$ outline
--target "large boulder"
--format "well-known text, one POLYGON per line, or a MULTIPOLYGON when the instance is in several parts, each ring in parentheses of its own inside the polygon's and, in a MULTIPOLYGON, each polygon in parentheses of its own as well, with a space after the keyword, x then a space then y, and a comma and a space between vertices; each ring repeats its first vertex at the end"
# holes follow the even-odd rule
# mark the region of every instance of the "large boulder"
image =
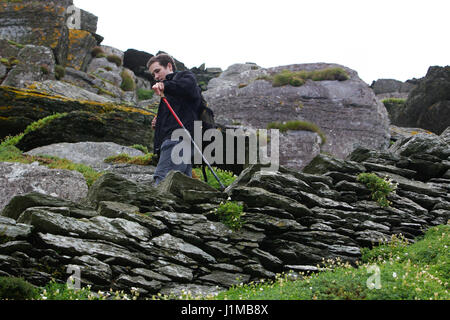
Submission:
MULTIPOLYGON (((217 121, 227 124, 239 123, 245 127, 266 129, 270 122, 279 122, 295 120, 304 120, 316 124, 326 136, 326 142, 320 149, 339 158, 343 158, 353 151, 357 145, 378 149, 388 148, 389 142, 389 119, 384 105, 377 100, 373 92, 358 76, 356 72, 346 67, 334 64, 321 63, 293 65, 264 69, 252 63, 232 65, 217 78, 211 80, 204 95, 210 107, 214 110, 217 121), (309 71, 336 67, 343 68, 350 78, 344 81, 331 80, 321 81, 307 80, 305 84, 299 87, 289 85, 277 87, 273 87, 271 81, 265 80, 270 76, 285 70, 296 71, 304 70, 309 71)), ((299 169, 303 168, 311 158, 310 152, 299 155, 297 148, 288 147, 293 143, 286 143, 288 135, 280 134, 280 163, 299 169), (295 164, 292 159, 302 159, 295 164)), ((316 150, 317 146, 311 144, 303 149, 316 150)), ((294 143, 304 143, 300 134, 294 143)))
POLYGON ((450 124, 450 66, 441 67, 437 66, 433 66, 428 69, 426 76, 420 80, 416 88, 410 92, 409 96, 405 104, 397 114, 397 116, 392 119, 392 123, 398 126, 413 127, 417 127, 429 130, 437 134, 442 133, 450 124))
POLYGON ((17 56, 17 64, 12 67, 2 84, 2 85, 23 88, 25 88, 32 83, 36 81, 41 81, 55 79, 54 71, 55 65, 55 59, 52 51, 49 47, 30 45, 26 45, 24 48, 20 50, 17 56))
POLYGON ((60 142, 70 142, 93 141, 99 142, 108 141, 124 145, 143 144, 152 150, 153 131, 150 125, 153 115, 146 110, 127 106, 111 104, 103 104, 98 102, 74 100, 58 96, 49 95, 42 92, 8 87, 0 87, 0 104, 6 108, 0 108, 0 137, 22 133, 28 125, 40 119, 57 113, 66 114, 43 124, 34 130, 28 132, 21 140, 18 147, 25 151, 38 147, 60 142))
POLYGON ((48 47, 54 50, 56 59, 59 64, 65 64, 68 50, 69 40, 68 36, 69 32, 66 22, 67 7, 74 4, 71 0, 65 1, 36 1, 26 0, 21 2, 9 1, 4 1, 0 3, 0 38, 11 40, 21 44, 30 44, 48 47))
POLYGON ((31 164, 9 163, 2 162, 0 165, 0 210, 4 208, 14 196, 32 192, 39 192, 69 200, 75 201, 79 201, 87 195, 88 188, 85 180, 82 174, 76 171, 62 170, 57 170, 49 169, 36 163, 31 164))
POLYGON ((66 66, 75 68, 76 70, 80 70, 85 71, 88 65, 92 58, 91 53, 92 49, 97 45, 97 41, 93 35, 89 31, 71 29, 69 32, 69 47, 66 66))
POLYGON ((136 76, 139 76, 150 81, 154 80, 151 75, 147 70, 146 65, 149 60, 153 55, 144 51, 140 51, 135 49, 129 49, 125 51, 123 58, 124 67, 125 67, 133 71, 136 76))
POLYGON ((91 167, 95 170, 101 172, 113 172, 129 180, 142 183, 148 183, 153 181, 153 175, 155 170, 155 166, 145 165, 137 165, 117 163, 107 163, 103 161, 110 156, 116 156, 120 154, 126 154, 131 157, 144 155, 144 153, 134 148, 119 145, 112 142, 80 142, 76 143, 59 143, 32 149, 24 154, 35 156, 44 155, 52 156, 69 160, 75 163, 83 164, 91 167))
POLYGON ((398 80, 392 79, 379 79, 372 82, 371 87, 376 95, 380 99, 391 98, 395 98, 406 99, 411 91, 414 89, 418 81, 415 79, 404 82, 398 80))

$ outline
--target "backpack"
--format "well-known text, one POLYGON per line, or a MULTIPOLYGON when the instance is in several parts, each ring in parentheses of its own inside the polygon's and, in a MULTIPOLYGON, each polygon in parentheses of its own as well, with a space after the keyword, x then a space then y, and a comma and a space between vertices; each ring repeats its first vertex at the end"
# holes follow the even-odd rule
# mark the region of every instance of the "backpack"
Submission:
MULTIPOLYGON (((213 110, 208 107, 208 103, 207 102, 203 96, 200 87, 198 87, 201 99, 201 102, 199 107, 197 111, 198 119, 203 122, 202 123, 202 137, 206 130, 214 128, 220 130, 219 126, 215 123, 213 110)), ((207 182, 208 181, 205 168, 205 163, 202 159, 201 169, 202 167, 202 172, 205 182, 207 182)), ((204 142, 202 144, 202 152, 204 151, 203 150, 206 146, 204 142)))
POLYGON ((202 134, 207 130, 213 128, 217 128, 217 126, 215 123, 214 116, 214 112, 207 106, 208 104, 204 97, 203 96, 200 87, 198 87, 199 92, 201 99, 200 105, 199 106, 197 110, 196 109, 198 119, 203 122, 202 123, 202 134))

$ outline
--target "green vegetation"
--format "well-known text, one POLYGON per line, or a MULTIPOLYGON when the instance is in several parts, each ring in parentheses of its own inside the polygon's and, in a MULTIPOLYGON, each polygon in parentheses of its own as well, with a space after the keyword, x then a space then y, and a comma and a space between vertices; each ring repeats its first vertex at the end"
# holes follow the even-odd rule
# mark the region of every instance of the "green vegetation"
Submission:
POLYGON ((43 64, 43 65, 40 66, 40 67, 42 74, 47 75, 51 72, 50 71, 48 65, 43 64))
POLYGON ((153 163, 153 158, 154 154, 150 153, 148 153, 143 156, 138 156, 132 157, 127 154, 123 153, 118 155, 109 157, 105 159, 104 158, 104 162, 109 163, 124 163, 140 165, 152 165, 153 163))
POLYGON ((15 300, 25 300, 37 298, 36 297, 38 290, 31 284, 21 278, 11 277, 0 277, 0 300, 6 300, 4 299, 15 300))
POLYGON ((44 287, 40 289, 36 299, 39 300, 108 300, 112 299, 115 300, 135 300, 139 297, 139 292, 132 288, 130 293, 127 294, 122 291, 117 291, 113 292, 112 290, 105 292, 100 291, 96 292, 91 291, 91 287, 89 285, 85 287, 78 289, 73 288, 73 286, 69 287, 66 283, 59 283, 54 280, 52 280, 44 287))
POLYGON ((153 97, 154 91, 152 90, 148 90, 143 88, 139 88, 137 91, 137 95, 139 100, 148 100, 152 98, 153 97))
POLYGON ((37 161, 42 165, 46 166, 51 169, 61 169, 74 170, 80 172, 84 177, 89 187, 102 175, 88 166, 74 163, 66 159, 61 159, 56 157, 46 156, 34 156, 24 155, 21 150, 16 147, 17 143, 28 133, 43 127, 55 119, 63 117, 67 115, 66 113, 52 115, 34 122, 27 127, 24 132, 14 136, 7 136, 0 144, 0 162, 16 162, 29 164, 37 161))
POLYGON ((281 123, 279 122, 272 122, 267 125, 267 129, 278 129, 283 133, 287 131, 288 130, 303 130, 315 132, 320 136, 321 140, 321 145, 322 145, 327 142, 326 141, 326 137, 325 135, 318 126, 313 123, 306 121, 295 120, 293 121, 289 121, 281 123))
POLYGON ((397 185, 392 183, 392 182, 388 177, 382 178, 378 177, 375 173, 362 173, 357 176, 357 181, 364 183, 372 192, 372 199, 378 202, 379 205, 383 207, 388 207, 391 203, 387 198, 388 195, 396 190, 397 185))
POLYGON ((405 105, 406 101, 406 99, 396 98, 386 98, 388 99, 383 99, 382 102, 388 110, 392 108, 395 109, 395 108, 399 108, 405 105))
POLYGON ((124 91, 131 91, 135 90, 136 86, 135 82, 133 78, 130 73, 125 70, 121 73, 122 80, 121 89, 124 91))
POLYGON ((28 164, 38 161, 40 165, 43 165, 51 169, 61 169, 72 170, 80 172, 84 177, 88 186, 91 186, 102 174, 97 172, 90 167, 82 164, 77 164, 70 161, 66 159, 61 159, 56 157, 48 156, 34 156, 24 155, 21 150, 13 145, 4 144, 6 145, 0 145, 0 162, 16 162, 28 164))
POLYGON ((6 137, 0 145, 0 147, 2 147, 10 145, 15 146, 26 134, 44 127, 45 126, 50 122, 56 119, 64 117, 68 114, 66 113, 56 113, 54 114, 38 120, 28 125, 24 132, 15 136, 11 137, 11 136, 6 137))
POLYGON ((117 55, 111 54, 106 57, 109 62, 114 63, 118 66, 116 67, 121 67, 122 65, 122 61, 121 57, 117 55))
POLYGON ((99 55, 102 55, 106 57, 106 56, 103 50, 100 46, 97 46, 92 49, 91 54, 94 58, 99 58, 99 55))
POLYGON ((330 270, 308 275, 301 273, 297 275, 292 273, 277 275, 275 280, 262 280, 261 282, 235 286, 219 294, 215 299, 244 300, 260 299, 265 300, 349 300, 430 300, 449 300, 450 258, 448 251, 450 244, 450 224, 430 228, 422 239, 410 245, 401 237, 393 237, 390 243, 381 245, 372 249, 365 249, 362 253, 362 260, 355 268, 346 263, 330 260, 326 262, 325 267, 330 270), (379 274, 379 287, 375 280, 379 274))
POLYGON ((15 46, 20 49, 21 49, 25 47, 25 45, 23 45, 11 40, 7 40, 9 44, 15 46))
POLYGON ((332 80, 344 81, 349 79, 349 76, 345 70, 341 68, 326 68, 326 69, 310 71, 296 71, 284 70, 272 76, 266 75, 258 77, 256 80, 266 80, 271 82, 274 87, 289 85, 298 87, 303 85, 308 79, 315 81, 332 80))
POLYGON ((64 79, 65 73, 65 68, 63 66, 59 65, 55 65, 55 78, 58 80, 62 79, 63 77, 64 79))
POLYGON ((133 145, 130 147, 138 150, 146 154, 149 154, 148 148, 145 146, 138 144, 134 144, 136 145, 133 145))
POLYGON ((6 67, 11 68, 16 65, 20 63, 20 61, 15 57, 11 57, 7 58, 0 58, 0 63, 4 64, 6 67))
MULTIPOLYGON (((224 186, 226 187, 230 185, 237 177, 233 172, 213 167, 213 169, 216 174, 219 178, 224 186)), ((211 186, 215 188, 220 190, 220 185, 219 183, 209 169, 210 168, 205 168, 205 170, 207 177, 207 183, 211 186)), ((201 169, 200 167, 198 168, 194 168, 193 171, 193 178, 197 179, 202 180, 203 174, 201 169)))
POLYGON ((221 202, 217 209, 216 207, 215 214, 220 218, 221 222, 228 226, 231 229, 237 231, 243 226, 244 222, 241 218, 243 214, 244 216, 243 209, 243 204, 235 201, 228 201, 224 202, 221 202))

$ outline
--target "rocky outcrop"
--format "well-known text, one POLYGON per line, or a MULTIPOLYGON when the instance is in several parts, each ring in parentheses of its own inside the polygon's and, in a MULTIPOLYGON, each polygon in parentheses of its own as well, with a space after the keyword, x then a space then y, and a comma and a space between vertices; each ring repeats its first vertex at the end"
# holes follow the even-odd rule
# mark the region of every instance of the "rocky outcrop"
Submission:
POLYGON ((92 48, 101 41, 101 37, 96 34, 97 24, 97 17, 94 15, 81 9, 73 7, 73 0, 61 1, 54 1, 50 0, 42 1, 37 1, 26 0, 22 1, 5 1, 0 4, 0 38, 10 40, 23 45, 30 45, 43 46, 52 49, 57 63, 63 66, 70 66, 84 71, 90 58, 89 54, 92 48))
POLYGON ((2 275, 20 276, 37 285, 44 285, 53 277, 64 283, 69 276, 68 268, 80 270, 81 285, 91 284, 94 291, 112 289, 129 291, 131 287, 136 287, 144 298, 157 293, 178 293, 183 289, 195 293, 215 292, 241 282, 274 277, 276 272, 287 270, 311 270, 324 259, 337 258, 354 263, 360 258, 362 248, 390 239, 391 235, 401 233, 412 242, 430 226, 446 223, 450 217, 450 148, 450 128, 440 136, 420 134, 398 141, 388 150, 381 151, 358 148, 345 160, 320 154, 301 172, 282 167, 276 172, 260 171, 258 166, 250 166, 222 193, 197 180, 192 179, 174 171, 156 188, 147 183, 136 183, 112 173, 103 174, 90 189, 87 197, 78 203, 36 193, 14 197, 4 209, 0 218, 1 241, 0 248, 0 271, 2 275), (392 206, 382 207, 371 199, 371 191, 355 179, 360 172, 374 172, 382 177, 386 175, 398 183, 396 192, 388 196, 392 206), (228 229, 214 212, 221 201, 227 201, 227 197, 244 205, 243 226, 239 231, 228 229))
POLYGON ((155 167, 150 165, 139 165, 116 163, 107 163, 103 161, 112 156, 116 156, 120 154, 126 154, 131 157, 144 155, 144 153, 136 149, 119 145, 111 142, 80 142, 78 143, 58 143, 33 149, 25 153, 26 155, 37 156, 41 156, 46 155, 69 160, 75 163, 86 165, 99 172, 112 172, 129 180, 142 183, 152 183, 155 167))
POLYGON ((8 72, 6 77, 2 83, 3 86, 10 86, 20 88, 26 88, 35 81, 42 81, 55 79, 55 59, 50 48, 42 46, 26 45, 17 53, 17 64, 10 66, 10 70, 8 72))
POLYGON ((153 116, 147 110, 133 107, 87 101, 80 101, 57 96, 48 95, 38 91, 19 89, 8 87, 0 87, 0 137, 22 133, 28 125, 38 120, 56 113, 64 115, 26 133, 17 145, 20 150, 27 151, 38 147, 60 142, 72 142, 95 141, 99 142, 110 141, 125 145, 142 144, 152 150, 153 131, 150 126, 153 116))
POLYGON ((4 208, 10 201, 15 196, 32 192, 38 192, 68 200, 79 201, 87 196, 88 187, 84 178, 81 173, 75 171, 65 170, 54 170, 41 166, 36 163, 29 164, 13 163, 8 163, 0 162, 0 210, 4 208))
POLYGON ((18 2, 10 1, 5 1, 0 4, 0 38, 11 40, 21 44, 29 44, 48 47, 52 49, 59 64, 63 64, 66 62, 68 49, 68 36, 69 30, 66 24, 66 11, 67 7, 73 4, 71 0, 63 2, 57 1, 22 1, 18 2))
POLYGON ((371 87, 376 95, 380 100, 388 98, 393 98, 406 99, 411 91, 416 87, 418 80, 416 79, 409 80, 405 82, 393 79, 379 79, 372 82, 371 87))
MULTIPOLYGON (((269 122, 279 122, 295 120, 304 120, 316 124, 326 136, 326 142, 321 149, 338 157, 343 158, 352 152, 357 145, 377 149, 387 148, 389 141, 389 120, 384 105, 377 100, 372 90, 358 77, 356 72, 348 68, 332 64, 317 63, 294 65, 265 69, 261 68, 254 64, 237 64, 230 67, 217 78, 211 80, 204 95, 210 107, 214 110, 217 121, 227 124, 239 123, 245 127, 266 129, 269 122), (275 87, 264 78, 280 72, 285 69, 293 71, 306 70, 319 70, 333 67, 339 67, 344 69, 350 77, 347 81, 315 81, 309 80, 301 87, 285 86, 275 87)), ((297 148, 290 149, 284 135, 280 135, 280 164, 287 165, 293 158, 303 160, 292 168, 301 169, 306 165, 311 153, 298 155, 297 148)), ((309 143, 303 150, 314 150, 318 147, 313 143, 309 143)), ((298 139, 297 144, 306 143, 298 139)))
POLYGON ((442 133, 450 124, 450 66, 442 67, 434 66, 429 68, 425 77, 419 80, 417 87, 411 91, 406 102, 392 119, 392 123, 398 126, 411 127, 417 127, 431 131, 437 134, 442 133))

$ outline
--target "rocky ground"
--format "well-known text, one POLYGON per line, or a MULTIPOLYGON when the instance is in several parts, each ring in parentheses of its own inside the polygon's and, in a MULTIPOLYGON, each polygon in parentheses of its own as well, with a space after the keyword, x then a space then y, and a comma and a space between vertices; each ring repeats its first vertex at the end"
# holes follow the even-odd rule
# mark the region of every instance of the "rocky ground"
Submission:
POLYGON ((183 289, 198 293, 212 293, 237 283, 273 277, 275 273, 287 270, 312 270, 325 259, 337 258, 354 263, 360 256, 360 249, 390 239, 391 235, 401 233, 412 242, 430 226, 446 223, 450 217, 450 133, 448 128, 441 136, 420 134, 398 141, 387 152, 358 148, 345 161, 322 154, 315 158, 302 172, 282 167, 277 172, 267 173, 254 166, 249 167, 222 193, 199 181, 174 172, 156 189, 151 183, 140 183, 126 179, 114 173, 107 173, 97 180, 83 200, 71 201, 34 192, 14 197, 4 209, 0 218, 1 241, 0 250, 0 275, 20 276, 37 285, 43 285, 53 278, 65 281, 68 277, 67 268, 80 268, 82 285, 90 284, 94 290, 139 288, 143 297, 158 293, 176 293, 183 289), (375 172, 382 177, 386 175, 398 184, 396 192, 387 198, 392 202, 391 207, 382 207, 371 198, 369 189, 355 179, 360 172, 375 172), (219 203, 229 199, 244 203, 243 227, 236 232, 222 223, 214 213, 219 203))

